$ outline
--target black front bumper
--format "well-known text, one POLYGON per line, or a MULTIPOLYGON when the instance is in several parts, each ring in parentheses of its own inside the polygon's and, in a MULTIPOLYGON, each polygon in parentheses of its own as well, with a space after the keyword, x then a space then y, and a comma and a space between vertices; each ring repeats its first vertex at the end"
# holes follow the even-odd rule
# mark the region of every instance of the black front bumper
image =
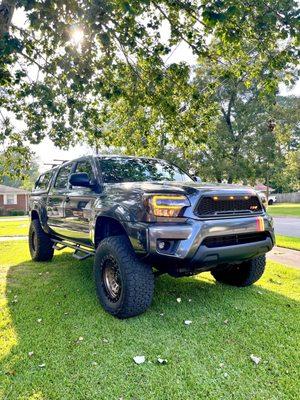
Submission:
POLYGON ((266 253, 271 250, 274 244, 270 236, 265 239, 265 240, 256 242, 236 245, 231 246, 221 247, 209 248, 204 245, 200 245, 198 249, 195 254, 190 261, 190 265, 196 267, 194 268, 200 267, 211 266, 215 265, 242 261, 257 257, 266 253))

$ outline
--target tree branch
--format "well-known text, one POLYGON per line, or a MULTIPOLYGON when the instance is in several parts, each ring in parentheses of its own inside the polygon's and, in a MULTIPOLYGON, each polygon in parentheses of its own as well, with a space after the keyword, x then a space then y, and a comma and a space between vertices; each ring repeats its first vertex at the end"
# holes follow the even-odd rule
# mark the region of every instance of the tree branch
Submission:
POLYGON ((0 5, 0 38, 1 40, 4 35, 4 34, 9 32, 9 30, 15 7, 17 1, 13 0, 3 0, 1 4, 0 5))

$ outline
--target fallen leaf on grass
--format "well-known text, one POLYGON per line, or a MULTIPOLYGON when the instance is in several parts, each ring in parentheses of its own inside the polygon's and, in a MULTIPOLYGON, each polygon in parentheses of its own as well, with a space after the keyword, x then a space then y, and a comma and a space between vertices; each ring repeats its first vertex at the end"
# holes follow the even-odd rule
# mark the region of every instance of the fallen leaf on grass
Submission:
POLYGON ((167 364, 168 360, 167 362, 167 359, 158 358, 157 361, 159 364, 163 364, 163 365, 167 364))
POLYGON ((5 373, 5 374, 11 376, 15 376, 16 375, 16 371, 14 370, 10 370, 6 372, 5 373))
POLYGON ((105 343, 109 343, 109 340, 105 338, 103 338, 103 342, 105 343))
POLYGON ((139 365, 139 364, 143 364, 145 361, 145 356, 137 356, 133 357, 134 362, 139 365))
POLYGON ((97 362, 93 361, 92 364, 93 366, 97 366, 99 364, 97 362))
POLYGON ((270 278, 269 281, 269 282, 275 284, 280 285, 283 284, 279 281, 273 280, 275 279, 270 278))
POLYGON ((261 358, 252 354, 251 353, 250 357, 253 362, 257 365, 260 363, 261 359, 261 358))
POLYGON ((228 319, 226 319, 225 321, 224 319, 224 324, 228 324, 228 319))
POLYGON ((191 320, 185 320, 184 323, 185 325, 189 325, 193 323, 192 322, 191 320))
POLYGON ((181 298, 177 298, 176 301, 179 303, 181 303, 181 298))
POLYGON ((42 321, 42 319, 40 318, 36 320, 38 321, 36 322, 41 323, 42 321))
POLYGON ((34 354, 33 350, 32 352, 31 350, 28 354, 29 357, 32 357, 34 354))
POLYGON ((38 367, 41 368, 45 368, 45 364, 43 363, 44 364, 39 364, 38 367))

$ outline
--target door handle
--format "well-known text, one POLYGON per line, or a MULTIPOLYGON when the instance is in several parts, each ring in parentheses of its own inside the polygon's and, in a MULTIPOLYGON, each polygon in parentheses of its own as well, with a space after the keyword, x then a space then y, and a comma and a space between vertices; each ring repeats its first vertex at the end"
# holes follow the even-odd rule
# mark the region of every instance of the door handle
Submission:
POLYGON ((68 196, 66 196, 65 201, 66 203, 70 202, 70 197, 68 196))

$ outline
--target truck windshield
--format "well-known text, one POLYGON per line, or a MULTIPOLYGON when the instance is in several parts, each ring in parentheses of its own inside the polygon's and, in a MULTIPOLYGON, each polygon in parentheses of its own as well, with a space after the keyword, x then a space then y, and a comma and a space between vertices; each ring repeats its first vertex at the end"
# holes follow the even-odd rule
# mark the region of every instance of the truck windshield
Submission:
POLYGON ((141 159, 121 157, 98 157, 99 161, 103 180, 106 183, 134 182, 157 181, 168 181, 191 182, 193 181, 191 177, 175 166, 163 161, 151 159, 141 159))

